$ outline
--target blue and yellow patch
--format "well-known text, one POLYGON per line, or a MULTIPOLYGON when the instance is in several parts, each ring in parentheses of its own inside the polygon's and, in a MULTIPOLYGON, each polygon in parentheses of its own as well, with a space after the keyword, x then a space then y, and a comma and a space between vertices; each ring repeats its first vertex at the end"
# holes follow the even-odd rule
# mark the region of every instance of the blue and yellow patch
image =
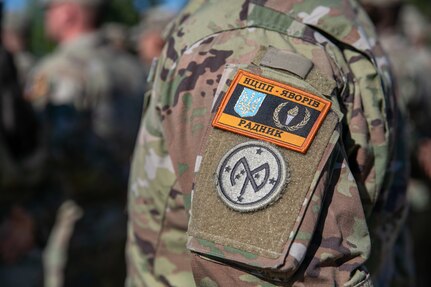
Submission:
POLYGON ((266 141, 302 153, 306 153, 331 106, 331 102, 322 98, 288 85, 241 70, 239 70, 228 90, 218 111, 213 121, 213 126, 249 137, 266 141))

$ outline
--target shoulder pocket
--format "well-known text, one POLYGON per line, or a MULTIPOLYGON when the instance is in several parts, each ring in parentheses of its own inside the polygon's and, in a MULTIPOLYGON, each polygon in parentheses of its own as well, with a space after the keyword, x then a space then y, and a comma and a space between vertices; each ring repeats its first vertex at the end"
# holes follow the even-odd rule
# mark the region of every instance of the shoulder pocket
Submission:
POLYGON ((213 109, 214 117, 196 164, 196 175, 192 201, 188 249, 216 261, 228 261, 260 272, 264 269, 283 272, 283 276, 288 276, 296 270, 304 258, 314 230, 317 224, 325 190, 331 175, 331 167, 336 156, 334 150, 339 137, 339 112, 335 111, 328 99, 309 83, 287 73, 259 66, 238 66, 228 65, 226 69, 217 92, 213 109))

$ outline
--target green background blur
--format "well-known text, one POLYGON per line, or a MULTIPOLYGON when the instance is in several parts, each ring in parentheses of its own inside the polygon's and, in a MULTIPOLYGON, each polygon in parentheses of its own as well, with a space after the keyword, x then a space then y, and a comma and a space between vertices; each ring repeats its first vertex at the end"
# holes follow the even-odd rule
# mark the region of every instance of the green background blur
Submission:
MULTIPOLYGON (((30 49, 38 58, 49 52, 54 48, 54 44, 45 38, 43 30, 43 14, 44 12, 38 4, 38 0, 30 0, 29 9, 30 16, 32 20, 32 27, 30 33, 30 49)), ((111 0, 107 8, 107 12, 105 14, 105 21, 117 22, 132 26, 138 23, 140 16, 134 7, 131 0, 111 0)), ((407 2, 414 4, 426 15, 429 20, 431 19, 431 0, 408 0, 407 2)))
MULTIPOLYGON (((29 47, 30 49, 38 58, 52 51, 55 45, 44 36, 44 20, 43 22, 44 11, 37 0, 31 0, 29 4, 28 10, 31 21, 31 25, 29 47)), ((128 0, 111 0, 106 8, 106 12, 104 17, 104 21, 121 23, 130 26, 136 25, 139 21, 140 16, 133 6, 132 1, 128 0)))

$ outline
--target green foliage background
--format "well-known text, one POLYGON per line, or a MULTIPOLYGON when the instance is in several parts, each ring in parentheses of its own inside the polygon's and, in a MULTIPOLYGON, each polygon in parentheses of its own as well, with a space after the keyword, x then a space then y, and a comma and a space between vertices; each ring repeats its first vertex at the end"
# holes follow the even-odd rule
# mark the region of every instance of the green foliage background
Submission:
POLYGON ((428 19, 431 19, 431 1, 429 0, 410 0, 408 2, 417 6, 420 10, 421 11, 428 16, 428 19))
MULTIPOLYGON (((54 49, 55 45, 44 36, 44 11, 40 4, 40 1, 36 0, 31 0, 28 10, 32 23, 29 36, 30 38, 29 43, 30 49, 38 58, 48 53, 54 49)), ((107 5, 104 18, 104 21, 109 22, 118 22, 129 26, 133 26, 139 22, 139 15, 134 8, 131 0, 110 0, 107 5)))
MULTIPOLYGON (((44 12, 40 5, 40 0, 31 0, 29 7, 29 11, 32 22, 32 27, 30 33, 30 49, 38 58, 53 50, 55 45, 44 36, 43 17, 44 12)), ((139 19, 139 15, 133 6, 132 0, 110 0, 108 3, 105 19, 106 21, 123 23, 129 26, 132 26, 138 23, 139 19)), ((431 20, 431 0, 406 0, 406 1, 419 7, 420 10, 431 20)))

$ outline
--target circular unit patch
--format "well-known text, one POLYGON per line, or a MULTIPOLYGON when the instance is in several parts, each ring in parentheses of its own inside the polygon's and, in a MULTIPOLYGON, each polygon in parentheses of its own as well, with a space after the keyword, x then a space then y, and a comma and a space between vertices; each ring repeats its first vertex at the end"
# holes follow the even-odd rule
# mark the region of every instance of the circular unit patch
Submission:
POLYGON ((229 207, 236 211, 247 212, 258 210, 263 208, 275 202, 281 195, 285 182, 290 178, 289 174, 289 170, 282 156, 277 149, 266 143, 257 141, 251 141, 237 145, 231 149, 221 160, 217 169, 216 176, 216 183, 219 196, 229 207))

